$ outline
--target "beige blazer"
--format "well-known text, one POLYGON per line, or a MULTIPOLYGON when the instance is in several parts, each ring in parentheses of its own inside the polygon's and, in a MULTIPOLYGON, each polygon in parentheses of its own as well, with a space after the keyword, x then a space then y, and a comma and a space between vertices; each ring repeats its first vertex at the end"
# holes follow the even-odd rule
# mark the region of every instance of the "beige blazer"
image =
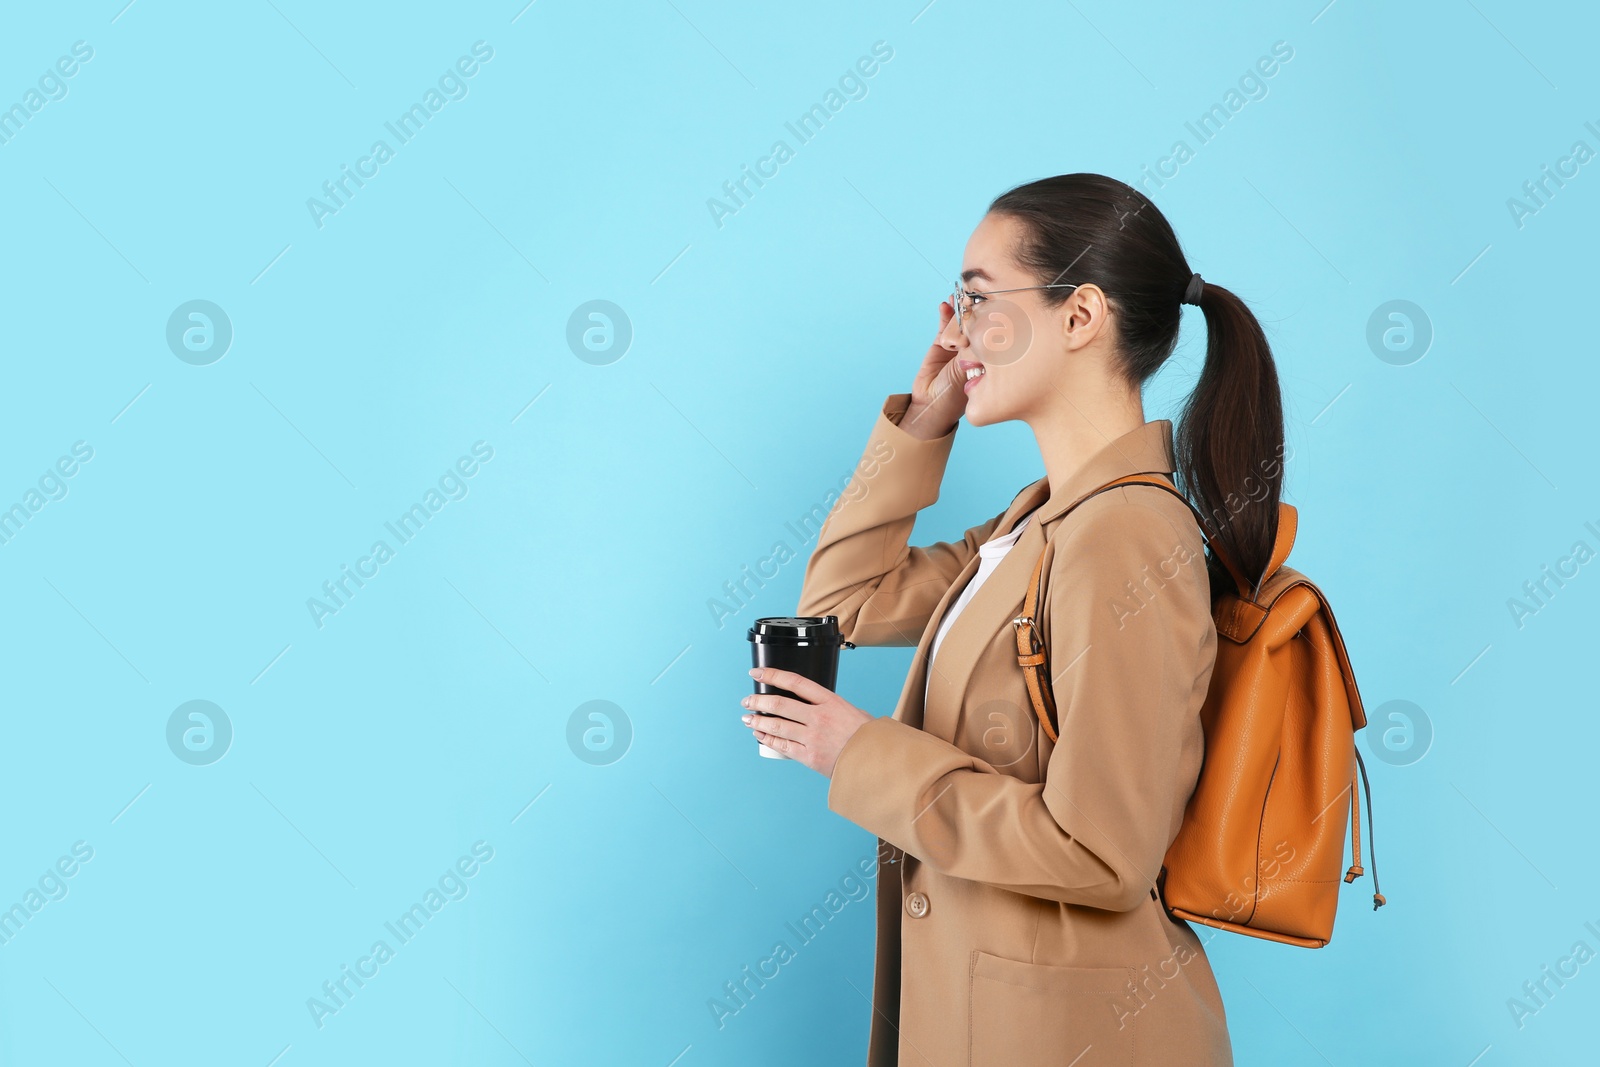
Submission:
POLYGON ((956 431, 934 441, 919 441, 897 425, 911 396, 894 393, 883 404, 850 491, 827 517, 805 573, 798 615, 838 615, 844 636, 859 645, 918 646, 895 711, 862 725, 840 752, 828 791, 829 808, 879 837, 877 936, 869 1066, 989 1067, 1232 1064, 1222 1001, 1199 938, 1187 922, 1169 920, 1156 894, 1155 881, 1200 771, 1203 742, 1200 713, 1217 644, 1199 531, 1183 503, 1158 489, 1125 487, 1098 494, 1061 520, 1067 505, 1106 481, 1128 473, 1174 471, 1171 422, 1151 421, 1108 443, 1052 496, 1045 477, 1025 487, 1002 513, 968 530, 960 541, 907 547, 916 513, 936 501, 956 431), (1043 607, 1061 738, 1053 745, 1038 726, 1016 656, 1012 624, 1048 531, 1054 544, 1043 607), (927 650, 943 612, 979 566, 978 546, 1042 505, 1016 544, 953 623, 928 674, 927 650))

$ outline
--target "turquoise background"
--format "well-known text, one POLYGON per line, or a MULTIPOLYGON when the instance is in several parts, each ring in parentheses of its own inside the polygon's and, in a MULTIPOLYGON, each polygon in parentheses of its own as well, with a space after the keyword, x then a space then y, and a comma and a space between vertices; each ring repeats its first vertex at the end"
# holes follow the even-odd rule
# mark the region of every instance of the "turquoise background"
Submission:
MULTIPOLYGON (((14 6, 0 40, 0 107, 20 102, 79 40, 93 52, 0 142, 5 393, 0 432, 0 506, 40 504, 0 547, 6 685, 0 907, 24 906, 0 949, 0 1061, 19 1064, 836 1064, 864 1058, 871 979, 872 887, 850 877, 873 838, 825 809, 826 780, 796 764, 760 760, 739 715, 752 618, 793 612, 809 546, 785 526, 834 493, 858 458, 884 394, 908 389, 970 232, 989 200, 1016 182, 1072 170, 1136 180, 1184 138, 1194 155, 1153 193, 1199 272, 1245 296, 1267 327, 1282 374, 1301 536, 1292 563, 1321 582, 1336 607, 1375 726, 1364 733, 1386 908, 1371 911, 1369 878, 1346 887, 1333 943, 1312 952, 1221 934, 1209 943, 1240 1064, 1537 1064, 1593 1058, 1600 963, 1588 963, 1519 1027, 1507 1003, 1581 942, 1600 951, 1592 765, 1599 735, 1592 674, 1600 564, 1581 565, 1520 627, 1508 603, 1582 543, 1600 550, 1593 317, 1600 164, 1584 165, 1520 224, 1507 202, 1600 126, 1592 6, 1507 3, 1004 4, 467 3, 448 5, 109 2, 14 6), (720 227, 706 205, 881 40, 893 56, 720 227), (318 225, 308 205, 480 41, 492 52, 342 205, 318 225), (708 1004, 834 888, 849 902, 720 1028, 708 1004), (1281 40, 1293 54, 1205 145, 1185 129, 1281 40), (181 360, 167 339, 169 317, 195 299, 223 309, 232 342, 181 360), (625 353, 570 345, 569 320, 592 300, 612 301, 633 335, 625 353), (320 627, 306 604, 382 538, 394 552, 320 627), (799 554, 720 623, 710 605, 781 539, 799 554), (1378 358, 1368 320, 1401 299, 1432 343, 1378 358), (394 954, 319 1024, 309 1003, 382 938, 394 954), (232 737, 184 735, 174 711, 195 699, 220 707, 232 737), (403 944, 385 929, 433 887, 439 908, 403 944), (404 543, 385 528, 433 488, 438 510, 404 543), (93 454, 57 483, 45 475, 79 441, 93 454), (608 701, 610 730, 582 740, 591 701, 608 701)), ((941 498, 918 519, 915 543, 958 538, 1044 471, 1026 426, 962 427, 941 498)), ((848 651, 839 691, 876 715, 891 713, 911 650, 848 651)), ((1173 417, 1204 353, 1201 318, 1187 312, 1180 351, 1146 393, 1146 417, 1173 417)))

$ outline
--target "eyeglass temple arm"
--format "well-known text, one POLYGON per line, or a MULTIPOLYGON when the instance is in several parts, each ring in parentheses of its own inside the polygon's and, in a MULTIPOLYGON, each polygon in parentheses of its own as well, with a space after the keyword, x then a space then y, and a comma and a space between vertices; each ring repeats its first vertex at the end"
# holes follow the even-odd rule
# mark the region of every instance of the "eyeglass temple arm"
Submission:
POLYGON ((1073 288, 1078 287, 1079 283, 1054 283, 1047 285, 1015 288, 1003 290, 993 290, 985 291, 967 290, 963 288, 958 288, 958 292, 963 292, 975 295, 993 295, 1010 292, 1062 287, 1073 288))

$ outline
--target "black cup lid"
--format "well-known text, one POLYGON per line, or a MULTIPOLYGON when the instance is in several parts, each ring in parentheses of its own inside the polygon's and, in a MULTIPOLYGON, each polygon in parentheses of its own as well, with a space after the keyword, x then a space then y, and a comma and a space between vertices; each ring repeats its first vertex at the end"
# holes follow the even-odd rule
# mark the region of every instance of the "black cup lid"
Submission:
POLYGON ((829 615, 821 617, 769 617, 757 619, 747 633, 751 641, 794 641, 839 642, 838 616, 829 615))

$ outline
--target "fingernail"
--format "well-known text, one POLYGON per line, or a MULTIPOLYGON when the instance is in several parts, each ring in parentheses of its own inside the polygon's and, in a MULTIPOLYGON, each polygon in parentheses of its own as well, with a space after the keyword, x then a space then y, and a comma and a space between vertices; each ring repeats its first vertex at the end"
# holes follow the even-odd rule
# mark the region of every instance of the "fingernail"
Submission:
POLYGON ((755 677, 759 675, 761 668, 751 668, 748 672, 749 676, 755 677))
POLYGON ((752 721, 752 717, 750 714, 746 714, 741 717, 743 722, 747 724, 752 721))

